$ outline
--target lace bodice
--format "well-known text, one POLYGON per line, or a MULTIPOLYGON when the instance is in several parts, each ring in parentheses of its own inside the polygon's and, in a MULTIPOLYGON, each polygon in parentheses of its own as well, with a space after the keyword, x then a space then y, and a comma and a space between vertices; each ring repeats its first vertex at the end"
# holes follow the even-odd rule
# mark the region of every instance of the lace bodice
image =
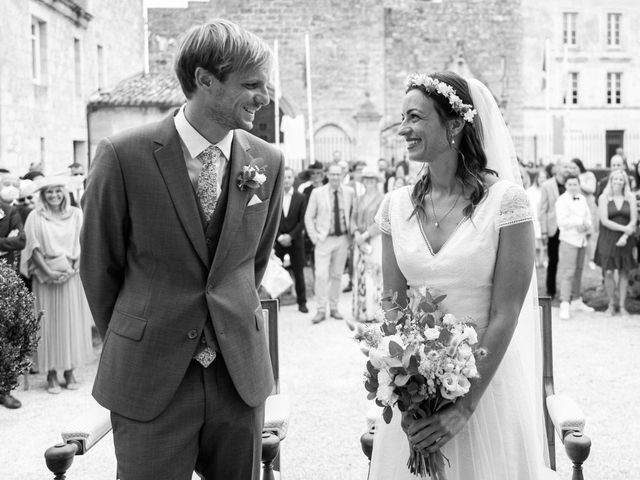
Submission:
POLYGON ((436 293, 448 295, 443 304, 444 309, 458 316, 470 316, 477 322, 479 334, 487 328, 494 269, 496 259, 500 228, 533 220, 525 189, 505 180, 499 180, 489 188, 487 195, 477 206, 471 218, 463 220, 437 253, 434 253, 416 217, 410 218, 413 208, 410 186, 390 192, 384 199, 376 216, 376 222, 383 233, 391 234, 397 263, 411 288, 427 287, 436 293))

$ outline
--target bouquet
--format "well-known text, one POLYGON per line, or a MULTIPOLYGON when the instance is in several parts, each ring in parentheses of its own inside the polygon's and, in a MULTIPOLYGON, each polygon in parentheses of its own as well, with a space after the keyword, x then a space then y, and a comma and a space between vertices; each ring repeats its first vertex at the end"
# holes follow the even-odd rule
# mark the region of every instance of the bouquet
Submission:
MULTIPOLYGON (((449 313, 444 313, 439 306, 447 295, 435 297, 426 288, 409 290, 409 302, 405 308, 397 304, 397 295, 386 295, 381 302, 392 307, 379 315, 382 324, 375 325, 361 325, 355 336, 364 351, 368 353, 365 376, 365 387, 368 392, 367 397, 383 408, 383 419, 387 424, 391 421, 394 405, 402 412, 407 412, 415 419, 429 417, 466 394, 470 387, 470 380, 479 376, 476 366, 476 355, 481 357, 487 354, 484 350, 471 348, 477 341, 477 335, 472 318, 459 319, 449 313)), ((410 473, 424 477, 428 474, 432 479, 447 480, 444 465, 448 459, 439 451, 425 455, 412 449, 407 463, 410 473)))

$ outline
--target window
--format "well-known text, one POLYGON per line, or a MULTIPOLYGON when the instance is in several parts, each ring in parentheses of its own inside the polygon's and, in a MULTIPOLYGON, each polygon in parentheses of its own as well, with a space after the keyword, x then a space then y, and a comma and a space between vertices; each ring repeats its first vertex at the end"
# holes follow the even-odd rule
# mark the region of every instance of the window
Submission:
POLYGON ((78 38, 74 38, 73 44, 74 52, 74 76, 75 92, 76 96, 81 97, 82 95, 82 83, 81 46, 80 40, 78 38))
POLYGON ((104 50, 102 45, 97 45, 97 59, 98 89, 104 88, 105 84, 105 79, 104 56, 104 50))
POLYGON ((621 14, 617 13, 607 13, 607 46, 620 46, 620 32, 621 14))
POLYGON ((32 64, 32 79, 34 83, 43 84, 47 74, 46 55, 46 23, 33 16, 31 19, 31 42, 32 64))
POLYGON ((621 104, 621 79, 622 73, 616 72, 608 72, 607 75, 607 104, 612 105, 617 104, 617 105, 621 104))
POLYGON ((573 12, 563 12, 563 45, 577 45, 577 35, 576 31, 577 17, 577 13, 573 12))
POLYGON ((569 72, 567 80, 568 83, 563 100, 563 104, 571 104, 575 105, 578 104, 578 72, 569 72))

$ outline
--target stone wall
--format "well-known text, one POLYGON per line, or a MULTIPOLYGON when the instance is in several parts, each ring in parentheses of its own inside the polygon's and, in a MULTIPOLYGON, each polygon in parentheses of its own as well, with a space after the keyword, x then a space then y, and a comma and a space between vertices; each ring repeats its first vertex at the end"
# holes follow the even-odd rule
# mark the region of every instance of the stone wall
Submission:
POLYGON ((77 21, 61 12, 63 5, 50 0, 8 0, 3 2, 3 10, 0 19, 0 131, 0 165, 22 175, 32 162, 37 163, 43 160, 45 173, 62 172, 74 159, 74 142, 84 142, 84 152, 87 148, 86 104, 90 94, 98 89, 97 56, 97 44, 103 45, 104 55, 104 87, 108 88, 123 79, 143 70, 143 50, 144 44, 142 0, 95 0, 84 2, 93 18, 87 21, 77 21), (46 23, 46 59, 47 71, 39 83, 33 83, 31 65, 32 58, 30 25, 32 15, 46 23), (81 75, 81 90, 76 94, 74 59, 74 38, 80 39, 81 75))

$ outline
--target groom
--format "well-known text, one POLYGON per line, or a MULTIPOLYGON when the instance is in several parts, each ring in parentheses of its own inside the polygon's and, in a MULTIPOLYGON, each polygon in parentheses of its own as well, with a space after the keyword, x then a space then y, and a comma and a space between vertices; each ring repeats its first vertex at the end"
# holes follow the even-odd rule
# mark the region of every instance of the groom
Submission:
POLYGON ((258 479, 265 400, 274 385, 257 289, 261 281, 274 243, 281 211, 283 159, 279 151, 249 133, 257 110, 270 102, 267 87, 273 57, 263 41, 229 21, 218 20, 190 29, 180 46, 176 57, 176 73, 188 102, 163 121, 124 132, 103 140, 98 147, 83 198, 85 222, 82 234, 81 276, 95 322, 105 341, 92 396, 110 411, 120 480, 191 479, 194 469, 205 479, 258 479))

